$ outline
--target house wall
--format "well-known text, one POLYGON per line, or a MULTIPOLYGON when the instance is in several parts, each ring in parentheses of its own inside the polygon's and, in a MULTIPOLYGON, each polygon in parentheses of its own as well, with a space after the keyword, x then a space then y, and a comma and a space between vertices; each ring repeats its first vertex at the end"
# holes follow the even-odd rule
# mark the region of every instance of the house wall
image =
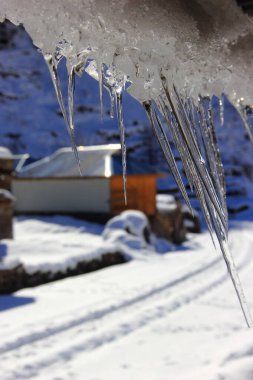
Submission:
POLYGON ((108 178, 55 178, 15 178, 12 182, 12 191, 15 198, 14 209, 16 213, 61 213, 110 213, 110 183, 108 178))
POLYGON ((127 205, 125 205, 124 198, 123 185, 123 181, 122 176, 113 176, 110 178, 111 192, 111 209, 113 214, 117 214, 127 209, 133 209, 138 210, 143 212, 149 216, 155 215, 156 211, 156 186, 157 174, 143 174, 139 175, 127 175, 127 205))

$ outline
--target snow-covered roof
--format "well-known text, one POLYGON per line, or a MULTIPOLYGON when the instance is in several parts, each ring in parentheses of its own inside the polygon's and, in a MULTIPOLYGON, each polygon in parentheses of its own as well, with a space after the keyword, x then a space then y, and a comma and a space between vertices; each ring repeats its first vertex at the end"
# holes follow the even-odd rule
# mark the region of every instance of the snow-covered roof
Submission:
POLYGON ((5 199, 3 200, 15 201, 15 197, 7 190, 3 189, 0 189, 0 200, 1 200, 5 199))
POLYGON ((12 158, 12 154, 10 150, 7 148, 0 146, 0 159, 5 158, 12 158))
MULTIPOLYGON (((23 167, 18 176, 27 177, 49 177, 53 176, 58 177, 79 176, 79 172, 74 154, 71 148, 68 147, 59 149, 53 154, 36 162, 23 167)), ((86 146, 88 147, 79 146, 78 150, 82 171, 84 176, 101 176, 110 177, 113 173, 112 162, 111 158, 113 154, 120 152, 121 147, 120 144, 108 144, 108 145, 86 146)))
POLYGON ((156 197, 156 202, 157 210, 160 212, 171 212, 175 211, 177 207, 177 203, 175 198, 173 195, 169 194, 157 194, 156 197))

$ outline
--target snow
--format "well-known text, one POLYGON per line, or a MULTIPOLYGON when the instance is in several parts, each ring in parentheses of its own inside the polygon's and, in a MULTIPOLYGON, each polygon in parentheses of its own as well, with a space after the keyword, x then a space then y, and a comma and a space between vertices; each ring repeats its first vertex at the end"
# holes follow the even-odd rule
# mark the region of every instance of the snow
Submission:
POLYGON ((142 212, 133 210, 127 210, 109 220, 106 224, 103 233, 103 238, 107 241, 113 243, 122 243, 128 247, 133 248, 138 250, 143 249, 151 249, 153 248, 149 245, 150 241, 148 241, 151 233, 149 223, 147 218, 142 212), (145 230, 148 236, 145 238, 145 230))
POLYGON ((38 272, 52 273, 63 272, 76 267, 78 263, 95 259, 100 259, 103 254, 120 252, 128 259, 156 254, 155 249, 159 252, 165 249, 169 250, 173 246, 168 243, 166 244, 161 240, 152 237, 152 242, 148 243, 145 237, 144 228, 148 231, 150 236, 148 220, 144 214, 133 210, 129 210, 116 217, 111 219, 105 226, 84 221, 64 216, 40 217, 29 218, 27 217, 19 217, 14 220, 14 240, 2 240, 0 243, 0 251, 6 251, 0 264, 0 269, 12 269, 21 263, 27 273, 32 274, 38 272))
MULTIPOLYGON (((19 173, 20 176, 29 177, 68 177, 68 176, 72 177, 79 176, 78 170, 72 149, 67 147, 58 149, 53 155, 44 158, 24 167, 19 173)), ((110 177, 113 171, 112 164, 112 155, 120 151, 120 144, 109 144, 105 145, 100 145, 85 147, 81 146, 77 147, 83 174, 85 176, 103 176, 110 177)))
MULTIPOLYGON (((52 2, 46 1, 10 0, 1 4, 0 20, 6 18, 17 24, 21 22, 33 39, 35 45, 48 55, 64 55, 68 60, 67 66, 70 74, 74 66, 76 72, 81 75, 84 69, 80 65, 80 61, 93 60, 92 69, 87 71, 101 82, 100 69, 104 63, 111 73, 114 65, 117 72, 118 82, 131 84, 129 92, 141 102, 156 97, 160 92, 160 70, 162 70, 171 82, 172 78, 179 91, 186 89, 197 99, 198 95, 216 94, 220 97, 223 92, 239 99, 243 97, 248 105, 252 98, 252 91, 248 78, 252 76, 251 60, 252 26, 248 16, 243 14, 235 1, 225 0, 209 0, 202 3, 195 1, 189 6, 186 2, 176 1, 158 1, 146 0, 140 3, 123 0, 108 3, 84 0, 67 1, 59 0, 52 2)), ((107 71, 108 82, 112 84, 113 80, 107 71)))
POLYGON ((3 189, 0 188, 0 202, 4 200, 15 201, 15 197, 7 190, 3 189))
MULTIPOLYGON (((177 379, 182 380, 252 380, 253 366, 253 331, 247 329, 237 302, 222 259, 214 253, 208 232, 197 235, 189 235, 188 241, 172 254, 143 256, 122 265, 32 288, 22 290, 10 296, 0 296, 1 317, 0 322, 1 340, 0 344, 1 366, 1 380, 21 380, 30 378, 34 380, 61 380, 105 380, 109 379, 136 380, 144 379, 153 380, 177 379)), ((253 305, 252 251, 253 237, 252 232, 253 222, 234 222, 230 231, 230 246, 235 255, 237 265, 252 309, 253 305)), ((56 235, 63 228, 68 236, 70 253, 74 248, 74 241, 71 237, 77 235, 75 229, 64 220, 57 219, 51 227, 56 235)), ((76 222, 76 228, 82 229, 85 234, 93 228, 93 237, 96 242, 98 227, 76 222)), ((26 226, 31 232, 38 229, 37 220, 17 221, 17 225, 26 222, 26 226)), ((50 243, 52 236, 45 234, 43 229, 37 243, 44 242, 45 246, 50 243)), ((30 255, 37 254, 31 249, 30 255)), ((53 253, 57 255, 58 246, 53 253)))
POLYGON ((0 146, 0 159, 11 158, 12 156, 12 154, 10 150, 5 147, 0 146))
POLYGON ((109 235, 111 230, 118 229, 124 229, 129 231, 129 233, 134 235, 138 237, 143 237, 144 232, 145 228, 149 228, 149 224, 147 218, 142 212, 133 210, 128 210, 123 212, 119 215, 114 217, 108 221, 105 227, 105 229, 103 233, 104 237, 108 236, 109 235))
POLYGON ((161 212, 171 212, 176 210, 177 206, 177 204, 174 196, 169 194, 159 194, 157 195, 156 196, 156 206, 158 211, 161 212))
POLYGON ((53 217, 44 217, 31 219, 27 218, 21 218, 16 221, 14 225, 14 232, 15 238, 13 241, 9 240, 2 240, 0 247, 6 245, 7 255, 3 258, 2 267, 8 264, 7 260, 16 259, 23 264, 26 271, 31 274, 38 271, 55 273, 58 272, 64 272, 69 268, 74 268, 80 261, 89 261, 96 258, 100 258, 102 254, 107 252, 114 248, 109 245, 102 245, 102 240, 99 234, 102 230, 102 226, 79 221, 69 217, 64 217, 57 216, 53 217))
MULTIPOLYGON (((252 23, 234 2, 213 0, 206 1, 203 5, 195 1, 189 6, 184 2, 146 0, 140 3, 123 0, 109 7, 103 3, 84 0, 47 2, 40 3, 34 0, 27 13, 27 0, 18 1, 11 0, 1 7, 1 19, 7 17, 17 24, 22 22, 35 43, 41 50, 48 65, 61 111, 69 132, 80 173, 82 172, 75 141, 74 112, 74 88, 76 75, 81 76, 85 70, 99 82, 101 113, 103 106, 103 86, 109 91, 112 105, 115 105, 120 133, 122 149, 123 182, 126 202, 126 149, 123 116, 122 93, 126 88, 131 95, 143 104, 176 182, 190 208, 192 208, 163 125, 160 116, 164 118, 180 155, 190 187, 194 188, 201 205, 210 233, 214 231, 249 326, 251 321, 232 257, 227 247, 227 215, 224 174, 216 139, 212 113, 211 96, 218 95, 221 114, 221 124, 223 124, 223 101, 222 94, 226 93, 238 108, 250 139, 253 141, 245 106, 252 101, 252 88, 248 78, 252 76, 252 23), (58 68, 58 64, 64 56, 67 64, 68 87, 67 108, 64 102, 58 68)), ((7 95, 12 99, 12 94, 7 95)))

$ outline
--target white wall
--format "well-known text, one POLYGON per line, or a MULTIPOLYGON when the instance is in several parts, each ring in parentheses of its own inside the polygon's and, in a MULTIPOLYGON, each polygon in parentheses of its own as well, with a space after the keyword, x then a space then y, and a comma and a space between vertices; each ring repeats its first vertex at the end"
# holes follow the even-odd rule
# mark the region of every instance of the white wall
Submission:
POLYGON ((19 178, 12 181, 12 190, 16 200, 14 204, 14 210, 22 213, 67 212, 72 213, 99 212, 103 213, 110 212, 110 179, 104 178, 54 178, 32 179, 19 178))

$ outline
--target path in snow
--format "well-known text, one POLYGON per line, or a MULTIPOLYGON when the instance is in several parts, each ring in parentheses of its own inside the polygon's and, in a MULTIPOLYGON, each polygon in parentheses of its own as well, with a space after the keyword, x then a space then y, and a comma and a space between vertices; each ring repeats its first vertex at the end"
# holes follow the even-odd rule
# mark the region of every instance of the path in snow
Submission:
MULTIPOLYGON (((242 335, 247 343, 252 335, 248 330, 245 334, 245 325, 221 258, 214 253, 207 234, 191 237, 184 251, 157 257, 151 257, 87 275, 69 279, 56 283, 18 292, 15 297, 34 297, 34 302, 18 308, 6 310, 3 314, 0 322, 1 336, 0 348, 1 366, 1 380, 32 379, 62 380, 75 379, 144 379, 170 379, 170 373, 179 379, 200 378, 195 372, 199 368, 199 375, 211 380, 216 377, 206 377, 206 371, 211 376, 213 370, 228 353, 219 353, 227 350, 228 342, 232 342, 229 353, 235 350, 242 335)), ((251 224, 241 229, 231 231, 231 247, 237 259, 237 264, 245 286, 253 292, 253 283, 249 278, 253 266, 251 249, 253 241, 251 224)), ((245 377, 237 380, 249 380, 245 377)))

